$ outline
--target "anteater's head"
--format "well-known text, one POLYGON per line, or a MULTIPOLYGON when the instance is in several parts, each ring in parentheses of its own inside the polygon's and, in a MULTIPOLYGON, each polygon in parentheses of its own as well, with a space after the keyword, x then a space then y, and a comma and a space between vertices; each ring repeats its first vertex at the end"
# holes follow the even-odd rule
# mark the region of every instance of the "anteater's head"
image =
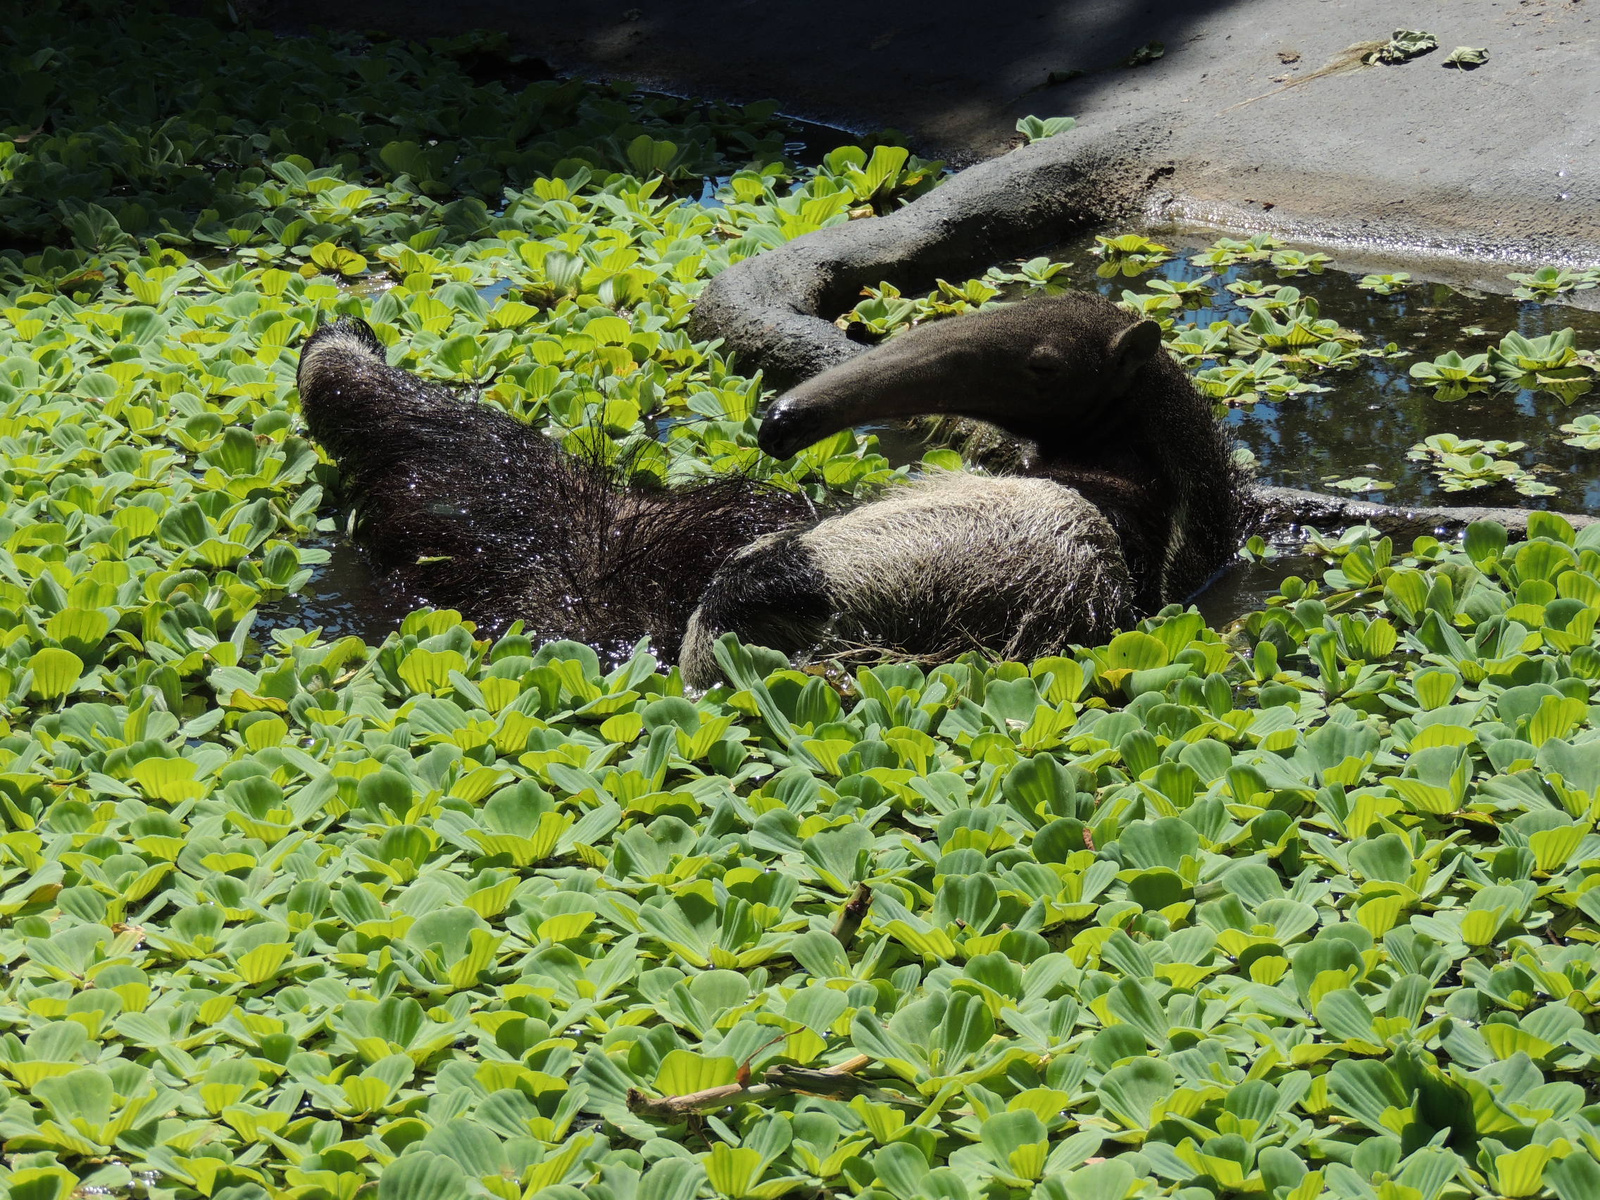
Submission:
POLYGON ((1030 439, 1063 437, 1093 428, 1130 390, 1140 372, 1161 353, 1161 329, 1154 321, 1137 319, 1098 295, 1071 293, 1001 306, 975 315, 925 324, 833 367, 785 393, 768 411, 758 435, 763 451, 783 459, 838 430, 872 422, 929 414, 951 414, 988 421, 1030 439))

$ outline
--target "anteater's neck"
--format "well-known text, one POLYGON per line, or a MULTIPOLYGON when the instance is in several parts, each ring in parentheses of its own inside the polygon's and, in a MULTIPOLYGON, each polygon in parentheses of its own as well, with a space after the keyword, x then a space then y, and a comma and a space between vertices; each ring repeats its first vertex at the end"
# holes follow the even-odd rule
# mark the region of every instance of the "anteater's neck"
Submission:
POLYGON ((1091 428, 1073 428, 1039 442, 1039 471, 1078 489, 1102 510, 1120 535, 1132 578, 1141 582, 1139 605, 1148 611, 1192 595, 1232 558, 1244 533, 1243 482, 1226 433, 1179 363, 1163 352, 1141 369, 1128 388, 1128 402, 1106 406, 1091 428))

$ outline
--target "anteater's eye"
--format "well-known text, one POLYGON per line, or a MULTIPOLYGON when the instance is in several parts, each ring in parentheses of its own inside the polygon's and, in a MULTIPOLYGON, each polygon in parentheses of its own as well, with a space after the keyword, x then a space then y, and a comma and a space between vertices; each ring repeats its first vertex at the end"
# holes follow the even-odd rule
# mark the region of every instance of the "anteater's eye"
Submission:
POLYGON ((1055 347, 1048 345, 1041 345, 1031 351, 1026 361, 1026 368, 1036 376, 1051 376, 1059 373, 1065 365, 1065 358, 1055 347))

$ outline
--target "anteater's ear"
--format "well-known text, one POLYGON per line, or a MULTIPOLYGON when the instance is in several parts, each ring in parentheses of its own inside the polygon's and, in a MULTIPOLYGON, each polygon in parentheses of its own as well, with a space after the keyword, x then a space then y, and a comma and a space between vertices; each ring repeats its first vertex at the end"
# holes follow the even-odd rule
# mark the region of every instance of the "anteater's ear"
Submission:
POLYGON ((1133 375, 1160 352, 1162 342, 1160 325, 1155 321, 1146 319, 1118 333, 1112 340, 1109 350, 1110 369, 1114 377, 1124 382, 1130 381, 1133 375))

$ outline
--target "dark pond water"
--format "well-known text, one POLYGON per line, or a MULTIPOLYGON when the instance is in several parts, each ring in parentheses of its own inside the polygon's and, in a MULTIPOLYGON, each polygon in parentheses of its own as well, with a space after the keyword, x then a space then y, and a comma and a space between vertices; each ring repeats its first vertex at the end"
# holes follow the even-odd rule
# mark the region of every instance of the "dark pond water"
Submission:
MULTIPOLYGON (((1600 313, 1563 304, 1542 304, 1423 283, 1387 299, 1355 286, 1361 275, 1331 268, 1318 275, 1280 277, 1268 264, 1226 268, 1211 283, 1216 289, 1211 305, 1178 318, 1205 326, 1215 320, 1239 321, 1250 316, 1223 287, 1242 277, 1287 284, 1318 300, 1320 315, 1362 335, 1369 348, 1394 343, 1411 354, 1403 358, 1363 358, 1355 368, 1324 373, 1311 380, 1332 389, 1234 410, 1227 419, 1239 442, 1255 454, 1262 482, 1324 490, 1328 481, 1363 475, 1395 483, 1394 490, 1361 498, 1401 504, 1487 504, 1585 511, 1600 509, 1600 453, 1564 446, 1558 426, 1600 406, 1600 389, 1578 398, 1569 408, 1553 395, 1522 390, 1480 392, 1452 402, 1439 402, 1429 388, 1411 385, 1409 366, 1454 349, 1464 356, 1487 351, 1512 330, 1532 339, 1571 326, 1579 349, 1600 348, 1600 313), (1507 484, 1460 494, 1445 492, 1420 463, 1406 459, 1407 450, 1427 436, 1447 432, 1470 438, 1527 442, 1527 447, 1511 456, 1560 492, 1544 498, 1522 497, 1507 484)), ((1186 261, 1205 244, 1168 241, 1182 256, 1141 277, 1111 280, 1097 279, 1086 239, 1056 252, 1073 263, 1073 282, 1115 298, 1151 279, 1199 280, 1209 272, 1186 261)))
POLYGON ((302 540, 302 549, 326 552, 327 561, 311 566, 312 577, 297 595, 260 606, 254 637, 264 641, 273 629, 321 629, 328 639, 355 635, 375 646, 398 628, 412 607, 391 596, 376 580, 364 555, 342 535, 322 534, 302 540))
MULTIPOLYGON (((1568 406, 1552 395, 1524 390, 1490 391, 1445 404, 1409 379, 1408 367, 1452 349, 1466 355, 1485 351, 1512 329, 1531 338, 1572 326, 1579 348, 1600 348, 1600 313, 1562 304, 1535 304, 1423 282, 1387 299, 1355 286, 1362 273, 1329 268, 1320 274, 1282 278, 1267 264, 1249 264, 1216 272, 1210 306, 1186 311, 1179 321, 1241 320, 1248 316, 1224 286, 1240 277, 1286 283, 1317 299, 1322 315, 1362 335, 1367 346, 1397 345, 1412 354, 1402 358, 1364 358, 1352 369, 1324 373, 1314 379, 1331 390, 1238 408, 1227 417, 1238 442, 1255 454, 1262 481, 1325 491, 1330 480, 1364 475, 1396 484, 1392 490, 1363 497, 1397 503, 1521 505, 1571 511, 1600 511, 1600 453, 1563 445, 1559 425, 1600 407, 1600 389, 1568 406), (1465 437, 1526 442, 1512 457, 1558 491, 1549 497, 1523 498, 1506 485, 1464 493, 1446 493, 1423 466, 1406 458, 1407 449, 1429 435, 1447 432, 1465 437)), ((262 609, 262 629, 320 626, 329 637, 353 634, 376 643, 397 627, 407 608, 388 597, 373 579, 361 554, 342 538, 327 534, 309 545, 329 553, 300 596, 262 609)), ((1223 623, 1261 603, 1289 573, 1315 577, 1322 566, 1286 547, 1275 560, 1234 565, 1195 601, 1210 621, 1223 623)), ((1123 290, 1140 290, 1151 280, 1196 281, 1209 272, 1186 261, 1207 243, 1191 239, 1160 238, 1181 254, 1154 272, 1133 278, 1100 279, 1089 235, 1051 253, 1074 264, 1068 273, 1074 285, 1118 298, 1123 290)), ((814 160, 845 136, 820 125, 792 148, 805 162, 814 160)), ((890 430, 881 430, 882 449, 895 461, 915 461, 921 448, 890 430)))
MULTIPOLYGON (((794 118, 787 118, 786 122, 792 136, 784 145, 784 155, 792 163, 808 165, 820 164, 826 154, 841 146, 861 144, 862 138, 855 133, 836 127, 794 118)), ((708 209, 725 208, 724 203, 716 193, 731 180, 731 175, 706 176, 695 202, 708 209)))

